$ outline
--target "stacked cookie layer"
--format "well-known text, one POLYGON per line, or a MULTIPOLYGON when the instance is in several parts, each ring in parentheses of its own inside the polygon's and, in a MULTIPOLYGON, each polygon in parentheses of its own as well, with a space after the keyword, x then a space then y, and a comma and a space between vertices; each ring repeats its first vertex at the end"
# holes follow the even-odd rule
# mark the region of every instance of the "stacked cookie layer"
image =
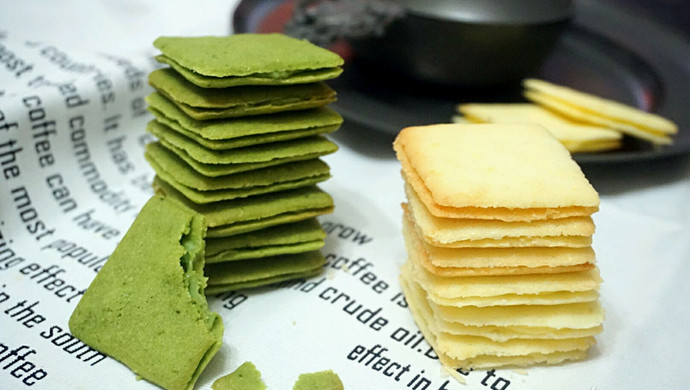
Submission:
POLYGON ((584 358, 595 341, 593 336, 602 330, 603 312, 599 302, 598 288, 601 282, 591 245, 594 226, 591 215, 598 210, 599 197, 564 147, 543 128, 517 125, 453 124, 406 128, 397 136, 394 147, 402 166, 408 203, 404 204, 403 230, 408 256, 400 277, 413 317, 443 364, 454 367, 473 368, 528 365, 542 363, 551 364, 584 358))
POLYGON ((324 136, 339 128, 342 117, 325 105, 335 100, 335 92, 323 82, 340 74, 342 61, 338 55, 303 41, 276 34, 240 34, 224 37, 161 37, 153 43, 161 52, 157 60, 171 66, 151 72, 148 82, 157 90, 147 98, 149 109, 155 116, 146 129, 159 140, 147 145, 146 158, 157 173, 153 185, 157 192, 176 198, 203 215, 208 225, 206 256, 207 294, 261 285, 292 278, 310 276, 320 272, 325 261, 318 251, 324 243, 325 234, 315 217, 333 211, 333 199, 316 185, 330 177, 330 168, 319 157, 335 152, 338 147, 324 136))

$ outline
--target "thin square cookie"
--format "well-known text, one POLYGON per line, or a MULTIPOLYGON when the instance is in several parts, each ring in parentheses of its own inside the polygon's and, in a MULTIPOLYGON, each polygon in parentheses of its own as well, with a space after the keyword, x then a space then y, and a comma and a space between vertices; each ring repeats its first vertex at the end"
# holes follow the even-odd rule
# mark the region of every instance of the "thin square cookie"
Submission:
POLYGON ((455 108, 470 121, 476 123, 481 123, 539 125, 543 126, 571 152, 587 152, 608 150, 620 147, 620 141, 622 137, 620 133, 607 127, 588 125, 572 121, 538 105, 529 103, 517 103, 507 104, 495 103, 481 104, 476 103, 472 104, 460 104, 455 108))
POLYGON ((165 182, 158 181, 153 189, 157 192, 176 199, 203 215, 209 227, 206 237, 222 237, 256 230, 284 223, 301 221, 319 215, 333 212, 333 199, 329 194, 314 186, 238 199, 207 204, 195 204, 189 200, 165 182))
POLYGON ((265 139, 281 140, 299 138, 303 132, 324 129, 317 134, 335 131, 343 122, 343 118, 335 111, 327 107, 323 107, 307 110, 283 112, 269 115, 254 116, 221 120, 199 121, 189 117, 173 103, 159 93, 155 92, 146 97, 149 109, 156 117, 158 121, 176 130, 181 129, 184 135, 195 134, 198 142, 211 149, 228 149, 262 143, 266 143, 265 139), (286 137, 274 139, 265 137, 286 137), (234 145, 221 146, 225 143, 234 145))
POLYGON ((203 147, 192 140, 156 121, 150 121, 147 126, 147 131, 166 144, 172 144, 175 148, 183 150, 191 159, 203 164, 235 164, 260 163, 280 159, 316 154, 323 155, 335 152, 338 148, 336 144, 324 137, 319 135, 303 138, 258 145, 226 150, 214 150, 203 147))
POLYGON ((252 186, 247 185, 243 186, 239 183, 234 182, 232 177, 237 175, 230 175, 228 185, 234 184, 239 186, 235 188, 227 188, 212 190, 202 191, 179 182, 174 174, 167 171, 157 164, 152 159, 148 161, 157 174, 153 182, 163 181, 174 188, 188 199, 197 204, 203 204, 248 197, 251 196, 283 191, 314 185, 322 182, 331 177, 329 173, 315 175, 311 174, 300 176, 293 175, 292 171, 289 175, 276 182, 252 186), (293 176, 292 180, 289 176, 293 176))
POLYGON ((404 239, 408 253, 414 251, 421 265, 429 272, 438 276, 472 276, 541 274, 584 271, 594 268, 594 251, 590 248, 465 248, 461 249, 449 248, 440 248, 429 245, 418 238, 412 227, 403 226, 404 239))
POLYGON ((555 210, 561 208, 578 207, 590 210, 599 208, 599 197, 566 149, 544 129, 537 126, 480 124, 440 124, 405 128, 396 137, 394 147, 403 165, 404 174, 409 178, 411 173, 416 174, 422 185, 428 189, 433 203, 443 207, 484 209, 501 208, 524 210, 538 209, 555 210), (516 148, 515 145, 530 145, 523 148, 516 148))
POLYGON ((173 175, 176 182, 199 191, 211 191, 227 189, 237 189, 267 186, 274 184, 293 181, 313 177, 328 177, 330 173, 330 168, 326 163, 319 159, 291 162, 229 175, 210 177, 201 174, 174 153, 170 151, 157 142, 153 142, 146 145, 145 158, 158 174, 165 176, 162 172, 168 175, 173 175))
POLYGON ((269 161, 250 163, 226 164, 211 164, 201 163, 193 159, 183 150, 178 148, 164 140, 159 140, 147 144, 146 152, 156 160, 160 160, 165 158, 162 154, 167 151, 174 154, 185 163, 201 175, 212 178, 220 177, 245 172, 266 168, 289 163, 311 160, 315 159, 331 152, 327 150, 322 152, 309 153, 292 157, 278 158, 269 161))
POLYGON ((342 120, 338 115, 330 115, 336 112, 327 108, 275 114, 255 117, 238 118, 227 120, 200 122, 190 118, 186 119, 170 116, 171 111, 164 113, 150 104, 148 110, 154 114, 156 121, 192 140, 205 148, 215 150, 225 150, 274 142, 284 141, 316 135, 330 133, 339 129, 342 120), (279 130, 274 130, 275 126, 270 126, 277 121, 282 121, 279 130), (225 139, 215 139, 205 138, 209 136, 225 136, 225 139), (300 123, 300 118, 306 118, 310 123, 300 123), (257 130, 264 130, 264 133, 256 133, 257 130), (294 123, 294 128, 290 128, 290 123, 294 123), (299 114, 292 116, 287 114, 299 114))
POLYGON ((423 238, 428 243, 439 246, 444 245, 452 246, 457 242, 471 242, 475 240, 493 239, 497 240, 509 237, 583 236, 591 237, 596 229, 591 217, 575 217, 540 220, 529 222, 520 221, 512 222, 507 222, 500 220, 483 220, 444 218, 431 215, 422 202, 415 196, 414 192, 408 192, 408 204, 411 211, 411 215, 423 238))
POLYGON ((251 287, 256 287, 292 279, 310 277, 321 273, 326 262, 324 257, 317 251, 247 260, 226 262, 211 264, 207 267, 207 273, 209 277, 207 293, 211 294, 251 287))
POLYGON ((400 280, 402 289, 406 297, 411 303, 410 310, 414 319, 425 338, 435 351, 443 365, 455 368, 495 368, 505 366, 528 366, 536 364, 556 364, 572 360, 581 360, 587 357, 587 350, 562 351, 550 353, 532 353, 524 355, 512 356, 481 355, 468 359, 460 359, 452 358, 445 354, 443 350, 439 348, 437 337, 439 331, 434 323, 427 320, 433 318, 433 314, 425 300, 409 287, 411 283, 401 273, 400 280))
POLYGON ((546 274, 540 275, 530 274, 524 275, 486 276, 471 276, 443 277, 434 275, 425 270, 421 265, 415 254, 411 253, 409 257, 412 264, 414 279, 430 294, 445 298, 488 297, 503 296, 507 294, 538 294, 564 291, 577 292, 598 290, 602 281, 597 268, 590 270, 578 272, 546 274))
POLYGON ((410 220, 415 230, 420 237, 424 236, 424 240, 430 244, 442 248, 511 248, 534 247, 554 247, 583 248, 592 246, 592 235, 574 236, 557 235, 535 236, 524 236, 462 240, 458 240, 450 242, 439 242, 424 235, 420 228, 416 223, 411 211, 409 204, 403 203, 402 205, 404 218, 410 220))
POLYGON ((196 120, 207 120, 258 115, 322 107, 337 100, 335 91, 322 82, 284 86, 244 86, 229 88, 201 88, 189 82, 172 69, 165 68, 154 71, 149 74, 149 84, 171 101, 188 116, 196 120))
POLYGON ((280 34, 234 34, 227 36, 186 37, 160 37, 154 41, 154 46, 163 53, 155 58, 160 62, 169 64, 189 81, 200 87, 207 88, 222 88, 241 85, 285 85, 323 81, 337 77, 342 71, 343 58, 334 53, 303 40, 296 39, 280 34))
POLYGON ((656 144, 669 144, 673 142, 670 136, 678 132, 677 125, 668 119, 652 113, 643 111, 637 108, 567 87, 536 79, 527 79, 522 82, 525 89, 524 96, 529 100, 555 111, 560 114, 581 122, 610 127, 634 137, 644 139, 656 144))
POLYGON ((293 223, 284 224, 260 230, 228 237, 216 238, 210 238, 206 240, 206 264, 227 261, 231 261, 296 253, 318 250, 323 247, 326 234, 315 217, 307 220, 293 223))

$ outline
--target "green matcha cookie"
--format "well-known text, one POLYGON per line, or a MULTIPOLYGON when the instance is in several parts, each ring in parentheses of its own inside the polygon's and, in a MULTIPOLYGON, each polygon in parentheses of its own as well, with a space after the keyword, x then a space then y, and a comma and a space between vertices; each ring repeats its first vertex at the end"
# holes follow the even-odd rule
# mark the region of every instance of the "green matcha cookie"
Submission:
POLYGON ((247 260, 225 262, 207 265, 207 272, 209 277, 207 293, 211 294, 251 287, 256 287, 292 279, 310 277, 321 273, 326 262, 324 257, 317 251, 247 260))
POLYGON ((315 136, 252 146, 241 148, 225 150, 213 150, 205 148, 192 140, 156 121, 150 121, 147 126, 147 130, 166 145, 171 144, 176 148, 181 149, 189 156, 198 162, 206 164, 233 164, 260 163, 278 159, 289 158, 318 153, 323 155, 333 153, 338 149, 337 145, 322 136, 315 136))
POLYGON ((212 390, 266 390, 266 386, 261 378, 261 374, 252 362, 248 361, 244 363, 233 372, 216 380, 211 386, 212 390))
POLYGON ((331 370, 322 371, 313 373, 307 373, 299 375, 298 379, 294 385, 292 390, 344 390, 344 386, 338 375, 331 370))
POLYGON ((229 175, 256 170, 288 163, 311 160, 321 157, 323 153, 316 152, 292 157, 280 158, 264 162, 254 163, 228 164, 208 164, 200 163, 190 157, 184 150, 177 148, 163 140, 147 144, 147 153, 158 161, 164 158, 161 154, 165 151, 175 154, 178 158, 182 160, 198 173, 204 176, 215 178, 216 177, 229 175), (156 145, 150 149, 149 145, 156 145))
POLYGON ((146 97, 149 110, 156 116, 158 121, 173 129, 182 133, 210 149, 227 149, 263 143, 298 138, 309 135, 327 133, 337 130, 343 121, 342 117, 332 109, 325 107, 299 111, 282 112, 269 115, 253 116, 221 120, 199 121, 191 118, 169 100, 158 93, 153 93, 146 97))
POLYGON ((223 330, 222 319, 215 313, 209 311, 204 295, 206 283, 204 272, 204 235, 207 230, 202 216, 169 198, 154 196, 145 205, 109 259, 96 276, 73 312, 69 321, 70 332, 88 345, 122 362, 141 377, 166 389, 192 389, 198 377, 221 345, 223 330))
POLYGON ((206 264, 219 262, 241 260, 312 251, 320 249, 325 243, 326 234, 315 217, 307 220, 294 223, 280 225, 265 229, 233 236, 220 238, 209 238, 206 242, 206 264))
MULTIPOLYGON (((156 117, 157 121, 189 138, 195 142, 209 149, 220 150, 230 149, 306 137, 313 135, 332 133, 338 129, 343 119, 334 111, 326 107, 309 110, 213 121, 198 121, 187 116, 182 111, 178 111, 184 117, 174 116, 178 114, 169 109, 166 113, 159 110, 160 105, 156 106, 149 104, 149 109, 156 117), (218 136, 227 138, 219 140, 218 136)), ((150 103, 156 100, 167 101, 160 95, 155 93, 147 98, 150 103)))
MULTIPOLYGON (((289 172, 277 182, 264 185, 248 186, 241 186, 242 183, 235 182, 231 177, 237 175, 230 175, 231 179, 226 181, 228 185, 239 184, 238 188, 230 188, 214 190, 201 191, 189 186, 183 184, 177 181, 177 177, 173 171, 168 172, 152 160, 148 160, 150 164, 157 173, 157 175, 154 181, 161 180, 167 183, 181 193, 188 199, 193 202, 199 204, 209 203, 240 198, 245 198, 249 196, 258 195, 288 190, 317 184, 326 180, 330 177, 329 173, 318 175, 309 175, 298 177, 290 180, 290 176, 297 176, 295 172, 289 172)), ((237 174, 239 175, 248 176, 248 172, 237 174)), ((259 171, 265 172, 266 168, 259 171)))
POLYGON ((207 237, 222 237, 256 230, 284 223, 301 221, 315 216, 332 212, 333 208, 333 200, 329 194, 314 186, 226 201, 204 204, 195 204, 187 199, 180 193, 163 181, 156 181, 154 188, 157 193, 165 194, 179 200, 189 207, 204 215, 209 227, 207 237))
POLYGON ((330 79, 338 76, 342 71, 343 59, 336 54, 312 44, 305 40, 300 40, 280 34, 236 34, 227 36, 187 37, 160 37, 154 41, 154 46, 163 53, 155 58, 160 62, 169 64, 185 78, 200 87, 207 88, 222 88, 241 85, 282 85, 308 83, 330 79))
POLYGON ((168 98, 190 117, 197 120, 205 120, 257 115, 322 107, 336 100, 336 92, 323 83, 315 83, 284 86, 244 86, 218 89, 200 88, 188 82, 171 68, 155 70, 149 76, 149 82, 161 94, 168 98))
MULTIPOLYGON (((293 132, 322 128, 329 129, 326 133, 335 130, 329 130, 343 123, 343 118, 335 111, 327 107, 314 108, 309 110, 281 112, 275 114, 209 121, 200 121, 191 118, 161 94, 155 92, 146 97, 150 111, 154 113, 160 122, 175 129, 182 128, 188 132, 193 133, 208 141, 229 142, 247 142, 241 140, 264 136, 287 136, 293 132), (169 124, 174 121, 180 126, 176 127, 169 124)), ((231 149, 231 147, 223 147, 215 148, 208 145, 208 149, 231 149)), ((238 145, 245 146, 263 142, 238 145)))
POLYGON ((203 192, 213 192, 217 190, 232 189, 236 190, 269 187, 274 184, 291 183, 301 180, 312 178, 320 180, 324 180, 330 176, 330 167, 320 159, 314 159, 287 163, 224 176, 208 177, 199 173, 176 155, 166 149, 158 143, 148 143, 146 147, 145 157, 154 170, 166 181, 171 182, 168 177, 172 176, 172 180, 186 187, 203 192))

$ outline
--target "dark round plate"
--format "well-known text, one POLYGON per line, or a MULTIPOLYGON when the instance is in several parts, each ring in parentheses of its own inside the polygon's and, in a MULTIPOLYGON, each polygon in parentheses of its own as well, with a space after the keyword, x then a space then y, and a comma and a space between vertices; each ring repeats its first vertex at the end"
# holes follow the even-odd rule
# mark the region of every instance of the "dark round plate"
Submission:
MULTIPOLYGON (((576 17, 535 77, 566 85, 634 106, 643 110, 657 113, 675 122, 679 127, 679 133, 675 135, 673 145, 659 147, 625 136, 622 149, 599 153, 577 153, 572 156, 580 163, 607 163, 652 160, 690 153, 690 111, 686 106, 690 100, 690 39, 678 32, 623 7, 601 0, 590 0, 577 2, 576 17)), ((450 122, 455 112, 455 105, 464 102, 522 102, 520 85, 496 89, 453 89, 415 83, 395 75, 376 71, 361 65, 347 53, 347 48, 334 48, 346 57, 345 70, 339 78, 329 83, 338 93, 338 102, 333 105, 346 119, 372 130, 392 134, 407 126, 450 122)), ((242 0, 233 14, 233 32, 280 32, 292 13, 293 0, 242 0)))

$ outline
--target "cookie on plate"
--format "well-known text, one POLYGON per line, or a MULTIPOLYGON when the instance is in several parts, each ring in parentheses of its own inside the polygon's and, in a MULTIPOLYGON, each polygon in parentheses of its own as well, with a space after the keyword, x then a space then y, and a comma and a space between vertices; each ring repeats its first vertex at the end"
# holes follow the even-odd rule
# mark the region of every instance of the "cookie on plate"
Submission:
POLYGON ((568 119, 538 105, 526 103, 500 104, 496 103, 484 104, 458 104, 457 109, 465 118, 474 123, 519 124, 531 124, 543 126, 571 152, 594 152, 615 149, 621 146, 620 141, 622 137, 620 133, 607 127, 582 124, 568 119))
POLYGON ((529 100, 569 118, 583 123, 609 127, 631 136, 649 141, 655 144, 665 145, 673 142, 671 136, 678 132, 677 125, 664 117, 615 101, 564 86, 537 79, 527 79, 522 82, 525 89, 524 96, 529 100))
POLYGON ((268 115, 243 117, 224 120, 199 121, 189 117, 173 103, 158 93, 154 93, 146 97, 148 108, 155 116, 157 121, 173 130, 177 131, 208 149, 223 150, 273 142, 288 140, 313 135, 330 133, 337 130, 343 121, 342 117, 332 109, 325 107, 307 110, 285 112, 268 115))

